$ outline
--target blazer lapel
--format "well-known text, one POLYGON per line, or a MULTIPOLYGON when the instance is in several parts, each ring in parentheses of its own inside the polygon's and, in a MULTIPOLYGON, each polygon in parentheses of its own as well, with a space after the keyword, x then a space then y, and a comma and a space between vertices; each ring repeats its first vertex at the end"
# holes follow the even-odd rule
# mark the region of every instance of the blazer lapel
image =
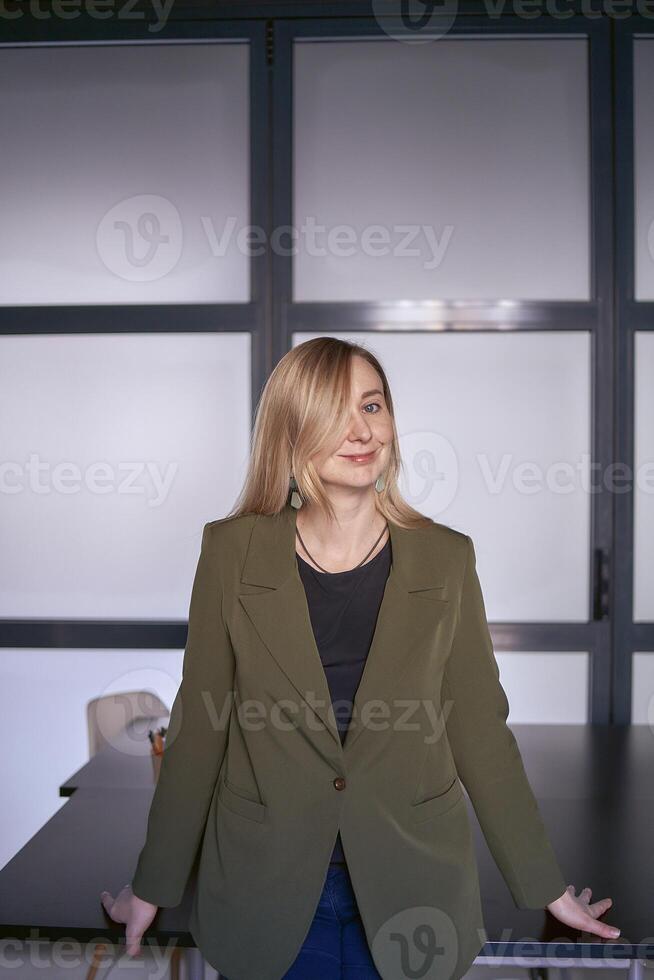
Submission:
POLYGON ((343 746, 332 713, 330 691, 313 633, 304 587, 298 570, 295 546, 297 511, 288 504, 277 515, 257 515, 241 577, 240 601, 261 639, 302 699, 303 709, 319 719, 320 725, 300 713, 293 721, 307 729, 309 737, 320 742, 329 757, 339 757, 348 752, 365 727, 367 702, 392 700, 397 684, 415 657, 432 639, 438 621, 448 607, 443 569, 439 568, 434 539, 427 529, 405 529, 389 521, 392 561, 371 645, 354 702, 351 722, 343 746), (260 591, 250 591, 255 585, 260 591))

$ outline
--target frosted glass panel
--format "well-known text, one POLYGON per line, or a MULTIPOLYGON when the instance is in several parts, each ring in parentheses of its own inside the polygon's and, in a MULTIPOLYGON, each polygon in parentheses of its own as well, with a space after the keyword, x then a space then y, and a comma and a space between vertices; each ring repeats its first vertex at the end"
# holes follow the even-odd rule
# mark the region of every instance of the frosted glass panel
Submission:
POLYGON ((634 652, 632 659, 632 707, 631 724, 648 724, 651 729, 654 724, 654 652, 634 652))
POLYGON ((250 296, 249 257, 236 241, 239 230, 249 224, 249 134, 248 47, 247 43, 146 44, 3 48, 0 63, 0 132, 11 137, 0 141, 0 169, 3 175, 3 213, 0 228, 0 305, 55 304, 247 302, 250 296))
POLYGON ((590 295, 589 248, 589 141, 587 40, 580 38, 448 38, 429 44, 399 44, 394 40, 302 41, 294 44, 294 222, 298 235, 294 269, 295 301, 485 299, 586 300, 590 295))
POLYGON ((510 724, 530 723, 547 724, 585 724, 588 720, 589 656, 586 652, 504 652, 496 652, 500 675, 500 679, 508 698, 510 709, 508 720, 510 724))
POLYGON ((654 621, 654 501, 654 333, 636 331, 635 336, 635 413, 634 466, 635 474, 634 516, 634 621, 654 621))
POLYGON ((634 168, 635 202, 635 298, 641 300, 654 300, 654 38, 636 38, 634 42, 634 168))
MULTIPOLYGON (((0 741, 12 750, 0 753, 0 781, 12 790, 3 793, 3 804, 0 810, 0 868, 4 866, 14 855, 68 800, 59 796, 59 787, 89 760, 89 741, 86 714, 87 704, 94 698, 132 690, 149 690, 157 694, 168 706, 172 705, 182 674, 183 650, 160 650, 3 648, 0 660, 0 741), (55 733, 45 740, 44 733, 55 733)), ((52 978, 58 972, 47 969, 52 978)))
MULTIPOLYGON (((388 373, 396 407, 404 467, 402 490, 406 499, 420 511, 473 537, 489 618, 498 621, 587 621, 589 591, 590 507, 590 341, 587 333, 397 333, 337 334, 365 345, 377 354, 388 373)), ((295 333, 295 344, 315 335, 295 333)))
POLYGON ((223 516, 231 508, 243 480, 248 451, 250 420, 250 334, 122 335, 7 336, 0 338, 0 443, 2 447, 0 537, 0 617, 186 619, 203 524, 223 516))

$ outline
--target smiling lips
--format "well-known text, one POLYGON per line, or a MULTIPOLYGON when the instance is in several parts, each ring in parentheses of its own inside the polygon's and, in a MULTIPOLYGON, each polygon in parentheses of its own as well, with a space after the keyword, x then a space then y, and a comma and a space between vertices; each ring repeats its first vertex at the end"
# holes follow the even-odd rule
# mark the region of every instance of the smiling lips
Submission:
POLYGON ((377 450, 364 455, 345 455, 342 457, 356 463, 365 463, 373 459, 377 451, 377 450))

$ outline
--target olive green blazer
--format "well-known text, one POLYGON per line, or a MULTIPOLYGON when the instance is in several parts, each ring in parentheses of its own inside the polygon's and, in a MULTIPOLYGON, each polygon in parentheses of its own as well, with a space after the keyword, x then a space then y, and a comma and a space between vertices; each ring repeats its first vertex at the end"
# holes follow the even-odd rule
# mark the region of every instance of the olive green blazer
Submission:
POLYGON ((192 592, 182 682, 172 707, 164 756, 132 885, 134 894, 161 907, 180 903, 197 857, 198 862, 189 929, 206 961, 232 980, 280 980, 298 955, 314 915, 339 829, 368 944, 383 980, 419 975, 427 980, 459 980, 485 943, 476 858, 464 789, 469 797, 489 847, 518 908, 542 908, 565 892, 566 884, 550 843, 514 737, 506 723, 508 708, 489 633, 472 538, 441 523, 410 530, 389 522, 392 564, 344 746, 340 739, 296 561, 295 510, 288 505, 278 514, 233 517, 206 523, 192 592))

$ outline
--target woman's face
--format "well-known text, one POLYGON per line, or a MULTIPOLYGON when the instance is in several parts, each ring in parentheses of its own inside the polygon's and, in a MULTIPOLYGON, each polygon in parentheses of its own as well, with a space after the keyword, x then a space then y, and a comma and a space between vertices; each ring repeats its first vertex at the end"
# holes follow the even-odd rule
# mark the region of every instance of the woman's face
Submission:
POLYGON ((341 444, 331 453, 321 452, 314 460, 318 473, 324 483, 345 488, 369 488, 387 468, 393 436, 393 428, 389 412, 384 398, 381 378, 365 358, 356 355, 353 359, 349 422, 341 444))

